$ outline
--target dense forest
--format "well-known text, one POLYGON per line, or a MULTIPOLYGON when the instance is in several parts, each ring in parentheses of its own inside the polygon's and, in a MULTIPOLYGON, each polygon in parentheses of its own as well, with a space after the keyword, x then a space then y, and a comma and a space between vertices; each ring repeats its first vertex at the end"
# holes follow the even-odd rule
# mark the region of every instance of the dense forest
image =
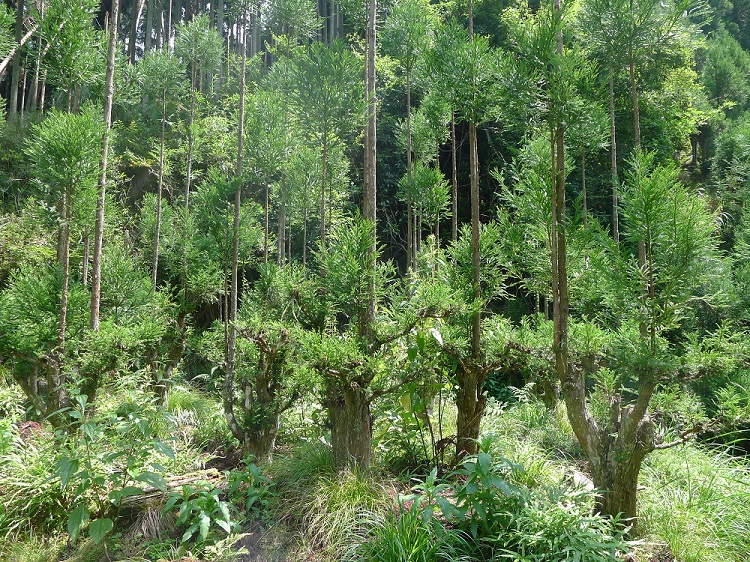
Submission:
POLYGON ((131 560, 322 561, 748 561, 750 550, 750 217, 750 27, 750 0, 308 0, 199 2, 190 0, 2 0, 0 18, 0 559, 18 562, 131 560))

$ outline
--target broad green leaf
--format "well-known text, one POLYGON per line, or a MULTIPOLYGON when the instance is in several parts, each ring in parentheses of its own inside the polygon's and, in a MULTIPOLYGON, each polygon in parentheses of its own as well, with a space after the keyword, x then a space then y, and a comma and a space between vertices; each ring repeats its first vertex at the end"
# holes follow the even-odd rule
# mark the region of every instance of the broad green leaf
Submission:
POLYGON ((70 480, 78 469, 79 464, 77 460, 64 456, 58 460, 58 471, 60 476, 62 487, 65 488, 70 480))
POLYGON ((153 445, 155 450, 160 453, 166 456, 172 460, 175 460, 175 454, 172 448, 167 444, 160 441, 155 441, 153 445))
POLYGON ((81 529, 89 519, 89 510, 85 504, 80 504, 69 514, 67 524, 67 529, 72 541, 76 540, 81 529))
POLYGON ((92 521, 89 527, 89 534, 92 540, 97 544, 101 542, 104 538, 114 527, 112 519, 107 518, 101 518, 92 521))
POLYGON ((199 521, 200 530, 199 535, 199 541, 203 542, 207 539, 211 519, 207 514, 201 513, 199 521))
POLYGON ((137 481, 142 482, 155 488, 162 491, 166 491, 166 482, 164 478, 160 475, 150 471, 146 471, 139 475, 135 478, 137 481))

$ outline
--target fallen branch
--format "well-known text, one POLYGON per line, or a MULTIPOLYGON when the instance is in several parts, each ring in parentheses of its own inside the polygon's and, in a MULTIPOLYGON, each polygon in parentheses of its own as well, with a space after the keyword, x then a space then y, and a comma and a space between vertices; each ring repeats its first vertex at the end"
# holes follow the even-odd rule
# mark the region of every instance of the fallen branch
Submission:
POLYGON ((213 486, 223 486, 226 481, 224 476, 215 468, 199 471, 183 475, 171 477, 166 480, 166 490, 162 490, 150 486, 146 486, 143 493, 138 495, 130 496, 123 498, 121 504, 121 513, 132 513, 140 511, 150 504, 159 503, 169 494, 175 492, 181 492, 184 486, 199 483, 207 483, 213 486))

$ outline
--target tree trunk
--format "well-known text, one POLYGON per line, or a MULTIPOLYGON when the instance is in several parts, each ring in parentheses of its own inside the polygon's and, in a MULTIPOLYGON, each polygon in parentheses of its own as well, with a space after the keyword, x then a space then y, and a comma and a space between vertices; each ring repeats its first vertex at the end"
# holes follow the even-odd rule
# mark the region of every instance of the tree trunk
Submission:
POLYGON ((482 417, 486 404, 486 397, 482 392, 485 376, 476 364, 471 360, 461 364, 457 373, 458 387, 456 396, 457 414, 457 446, 456 457, 458 461, 466 455, 476 454, 478 450, 477 441, 482 417))
POLYGON ((90 257, 90 237, 88 232, 86 232, 83 237, 83 246, 82 269, 82 273, 81 277, 83 286, 88 286, 89 261, 90 257))
MULTIPOLYGON (((11 82, 9 100, 9 107, 8 118, 13 119, 17 111, 20 69, 21 49, 17 48, 13 56, 11 75, 11 82)), ((17 0, 15 31, 15 37, 16 43, 20 45, 23 36, 24 6, 24 0, 17 0)))
POLYGON ((321 203, 320 226, 320 247, 325 249, 326 241, 326 197, 327 153, 328 146, 327 145, 327 133, 324 133, 323 140, 321 169, 321 203))
POLYGON ((588 205, 587 200, 586 177, 586 152, 584 148, 581 157, 581 164, 582 186, 582 195, 584 226, 586 229, 588 226, 588 205))
POLYGON ((416 270, 416 245, 414 241, 413 223, 413 204, 412 181, 412 153, 411 92, 410 73, 408 68, 406 74, 407 108, 407 219, 408 223, 407 234, 407 269, 411 268, 416 270))
POLYGON ((376 310, 375 277, 375 257, 377 250, 376 195, 377 191, 376 174, 377 99, 376 94, 376 34, 377 0, 369 0, 366 36, 365 91, 368 119, 366 124, 364 145, 364 174, 363 203, 363 218, 373 224, 373 236, 369 250, 369 254, 372 261, 372 270, 365 273, 368 277, 368 300, 366 308, 361 314, 359 332, 364 341, 367 353, 372 345, 376 310))
POLYGON ((195 60, 191 64, 191 105, 189 114, 188 135, 188 144, 187 167, 186 177, 185 198, 185 209, 189 210, 189 203, 192 174, 192 166, 194 147, 194 130, 193 132, 196 101, 196 73, 195 60))
POLYGON ((163 92, 160 147, 159 168, 157 195, 157 206, 156 227, 152 268, 152 284, 156 288, 159 251, 161 223, 163 190, 164 162, 165 140, 166 108, 166 91, 163 92))
POLYGON ((327 391, 326 406, 329 413, 331 425, 331 439, 333 451, 334 462, 337 467, 344 467, 353 463, 366 471, 370 468, 372 453, 372 434, 370 406, 364 389, 355 384, 344 386, 338 381, 329 381, 327 391))
MULTIPOLYGON (((245 41, 245 33, 242 33, 242 47, 238 125, 238 138, 236 168, 235 172, 238 185, 235 193, 233 226, 232 249, 231 296, 229 306, 228 330, 225 377, 222 393, 225 416, 231 431, 240 441, 244 443, 244 433, 237 423, 234 413, 233 405, 234 401, 234 385, 237 329, 236 325, 238 304, 239 270, 239 239, 241 215, 241 192, 243 168, 243 154, 246 70, 247 52, 245 41)), ((243 11, 242 26, 246 28, 247 12, 243 11)))
MULTIPOLYGON (((481 393, 485 377, 479 366, 481 355, 481 312, 477 311, 472 320, 471 357, 462 362, 457 372, 458 390, 456 399, 457 409, 457 431, 456 460, 468 454, 474 454, 478 451, 476 441, 479 433, 479 427, 487 398, 481 393)), ((479 186, 476 126, 469 122, 471 183, 472 241, 472 281, 474 288, 474 297, 478 299, 481 295, 480 289, 479 204, 479 186)))
POLYGON ((631 92, 633 102, 635 143, 635 147, 638 151, 641 147, 641 139, 640 116, 638 95, 635 75, 633 47, 631 43, 629 47, 629 68, 631 92))
POLYGON ((268 264, 269 244, 269 175, 267 171, 264 176, 265 180, 264 184, 265 186, 264 211, 264 264, 268 264))
POLYGON ((155 7, 155 0, 148 0, 146 18, 146 24, 144 44, 144 54, 151 50, 152 44, 153 21, 154 17, 155 7))
POLYGON ((282 169, 281 180, 281 197, 278 220, 277 245, 277 264, 281 265, 284 261, 286 253, 286 203, 287 195, 286 176, 282 169))
POLYGON ((47 416, 51 416, 50 421, 57 426, 62 424, 62 420, 59 410, 68 406, 68 399, 65 384, 65 374, 63 368, 65 349, 68 311, 70 269, 70 226, 72 219, 72 186, 66 188, 61 205, 61 221, 59 229, 58 260, 62 270, 62 282, 58 322, 58 330, 56 344, 51 356, 51 375, 48 380, 47 416))
POLYGON ((146 0, 134 0, 130 34, 128 48, 128 57, 130 64, 135 64, 136 51, 137 33, 140 20, 145 1, 146 0))
MULTIPOLYGON (((34 77, 31 83, 29 95, 27 102, 27 111, 31 111, 37 109, 37 103, 39 88, 41 56, 37 55, 35 63, 34 77)), ((37 53, 40 53, 42 49, 42 39, 40 36, 37 41, 37 53)), ((43 18, 44 8, 44 3, 42 2, 39 8, 43 18)))
POLYGON ((615 244, 619 246, 619 205, 618 198, 619 184, 617 162, 616 127, 615 116, 614 83, 614 69, 610 65, 609 74, 609 102, 610 124, 610 139, 611 161, 612 185, 612 231, 615 244))
POLYGON ((452 189, 451 193, 452 205, 451 234, 451 239, 454 244, 457 241, 458 221, 457 195, 458 191, 457 166, 457 144, 455 121, 455 114, 452 110, 451 115, 451 145, 452 167, 452 189))
POLYGON ((101 273, 104 229, 107 173, 108 160, 109 132, 111 128, 114 87, 114 73, 117 44, 117 38, 119 7, 119 0, 113 0, 111 10, 107 68, 105 80, 105 96, 104 113, 105 129, 102 140, 102 152, 99 182, 99 192, 97 200, 94 239, 94 249, 92 269, 92 279, 90 313, 90 321, 89 326, 92 331, 97 332, 99 328, 99 324, 101 293, 101 273))

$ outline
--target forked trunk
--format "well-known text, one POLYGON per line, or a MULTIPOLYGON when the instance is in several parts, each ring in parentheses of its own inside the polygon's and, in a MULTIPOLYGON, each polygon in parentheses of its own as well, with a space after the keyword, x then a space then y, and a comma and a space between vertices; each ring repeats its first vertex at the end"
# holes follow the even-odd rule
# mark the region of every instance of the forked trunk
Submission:
POLYGON ((269 426, 251 433, 246 433, 243 445, 243 452, 247 455, 252 455, 257 459, 265 461, 269 459, 274 449, 280 425, 280 414, 274 414, 274 422, 269 426))
POLYGON ((342 467, 353 464, 366 470, 370 468, 372 453, 372 434, 370 404, 365 391, 357 385, 352 384, 345 387, 337 381, 328 383, 326 406, 328 410, 331 424, 331 438, 334 460, 336 467, 342 467))
POLYGON ((476 365, 469 364, 459 366, 458 381, 458 390, 456 395, 457 415, 457 447, 456 458, 460 459, 466 455, 476 454, 478 450, 477 441, 482 417, 486 404, 486 397, 482 392, 485 375, 476 365))

